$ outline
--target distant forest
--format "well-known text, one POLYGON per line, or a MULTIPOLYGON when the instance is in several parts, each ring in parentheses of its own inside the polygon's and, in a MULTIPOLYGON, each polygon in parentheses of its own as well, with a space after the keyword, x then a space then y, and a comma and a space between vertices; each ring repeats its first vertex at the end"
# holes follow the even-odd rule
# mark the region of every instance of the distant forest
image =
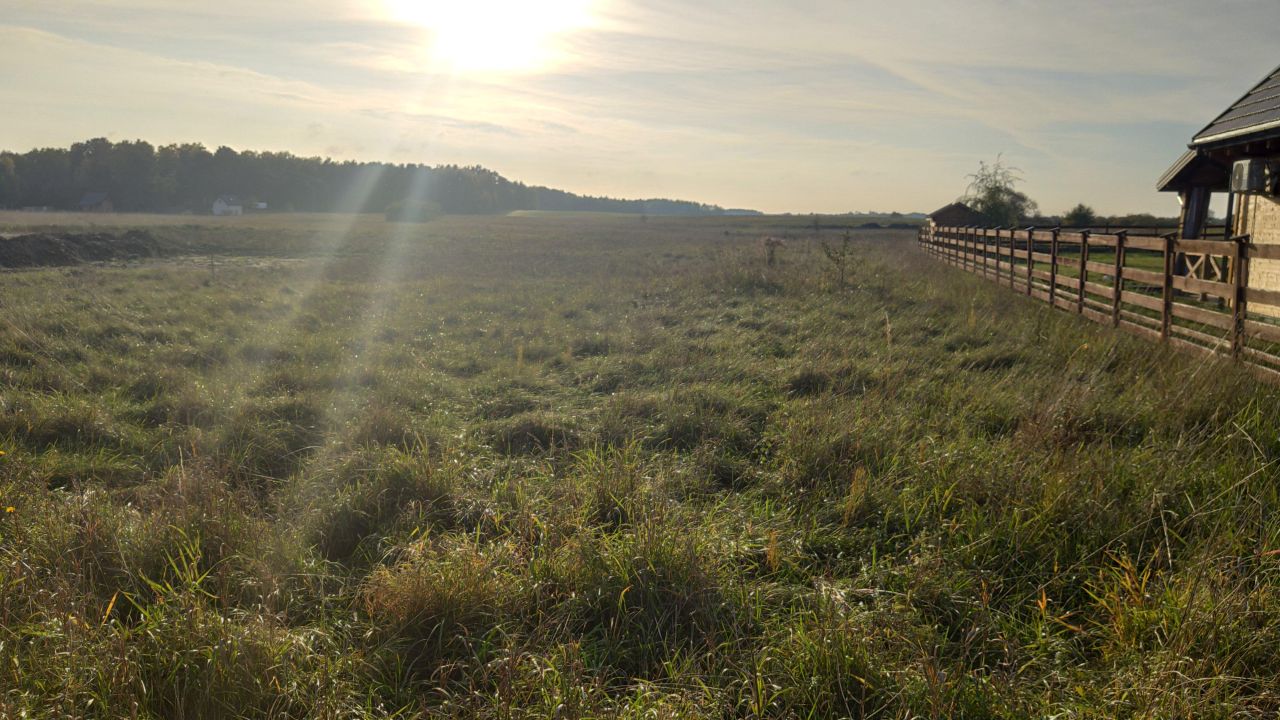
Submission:
POLYGON ((319 212, 383 212, 397 205, 429 204, 445 213, 482 214, 527 210, 612 212, 660 215, 719 215, 727 212, 718 206, 668 199, 628 200, 589 196, 512 181, 487 168, 343 161, 278 152, 237 151, 223 146, 211 152, 199 142, 156 147, 142 140, 115 142, 99 137, 64 148, 42 148, 23 153, 0 152, 0 207, 16 208, 42 206, 74 210, 88 193, 106 193, 116 211, 208 213, 216 197, 233 194, 247 203, 266 203, 271 210, 319 212))

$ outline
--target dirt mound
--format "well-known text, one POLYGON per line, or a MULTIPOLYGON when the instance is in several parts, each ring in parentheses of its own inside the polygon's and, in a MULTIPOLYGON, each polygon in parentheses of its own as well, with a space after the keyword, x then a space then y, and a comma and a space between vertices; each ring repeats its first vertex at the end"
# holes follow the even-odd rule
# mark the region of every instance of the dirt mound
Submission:
POLYGON ((131 230, 119 235, 104 233, 56 234, 38 233, 0 239, 0 268, 15 268, 74 265, 88 262, 160 257, 163 253, 161 244, 146 230, 131 230))

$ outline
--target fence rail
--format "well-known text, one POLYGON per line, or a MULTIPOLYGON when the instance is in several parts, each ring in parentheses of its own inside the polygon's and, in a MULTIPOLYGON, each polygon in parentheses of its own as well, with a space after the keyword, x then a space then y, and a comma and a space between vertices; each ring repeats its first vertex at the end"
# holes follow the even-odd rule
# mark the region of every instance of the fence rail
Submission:
POLYGON ((1060 229, 1006 229, 926 226, 920 229, 919 244, 930 255, 1058 308, 1185 351, 1233 358, 1264 379, 1280 382, 1280 291, 1248 286, 1251 260, 1280 260, 1280 246, 1252 244, 1249 235, 1222 239, 1179 239, 1174 235, 1138 235, 1123 231, 1111 233, 1060 229), (1212 280, 1181 273, 1180 269, 1203 266, 1206 259, 1228 270, 1212 280))

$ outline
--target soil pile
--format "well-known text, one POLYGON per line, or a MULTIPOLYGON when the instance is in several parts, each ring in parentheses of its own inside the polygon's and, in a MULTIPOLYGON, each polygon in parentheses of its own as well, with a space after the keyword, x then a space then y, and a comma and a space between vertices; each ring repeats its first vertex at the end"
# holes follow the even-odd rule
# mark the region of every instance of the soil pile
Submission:
POLYGON ((162 245, 146 230, 131 230, 119 235, 104 233, 58 234, 36 233, 0 239, 0 268, 15 268, 75 265, 88 262, 160 257, 164 254, 162 245))

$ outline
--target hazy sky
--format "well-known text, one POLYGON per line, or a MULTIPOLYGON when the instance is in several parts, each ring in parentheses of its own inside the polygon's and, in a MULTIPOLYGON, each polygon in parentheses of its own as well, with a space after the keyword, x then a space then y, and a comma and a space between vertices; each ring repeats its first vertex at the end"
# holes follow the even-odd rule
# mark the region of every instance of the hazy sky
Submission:
POLYGON ((448 0, 226 0, 204 3, 151 0, 0 0, 0 147, 18 151, 101 136, 165 143, 181 141, 356 159, 487 165, 511 178, 586 193, 630 197, 666 196, 769 211, 932 210, 963 193, 966 174, 998 153, 1023 170, 1026 191, 1050 214, 1083 200, 1104 212, 1176 212, 1176 200, 1154 192, 1154 182, 1200 127, 1280 63, 1280 1, 1063 0, 823 0, 764 2, 745 0, 448 0))

